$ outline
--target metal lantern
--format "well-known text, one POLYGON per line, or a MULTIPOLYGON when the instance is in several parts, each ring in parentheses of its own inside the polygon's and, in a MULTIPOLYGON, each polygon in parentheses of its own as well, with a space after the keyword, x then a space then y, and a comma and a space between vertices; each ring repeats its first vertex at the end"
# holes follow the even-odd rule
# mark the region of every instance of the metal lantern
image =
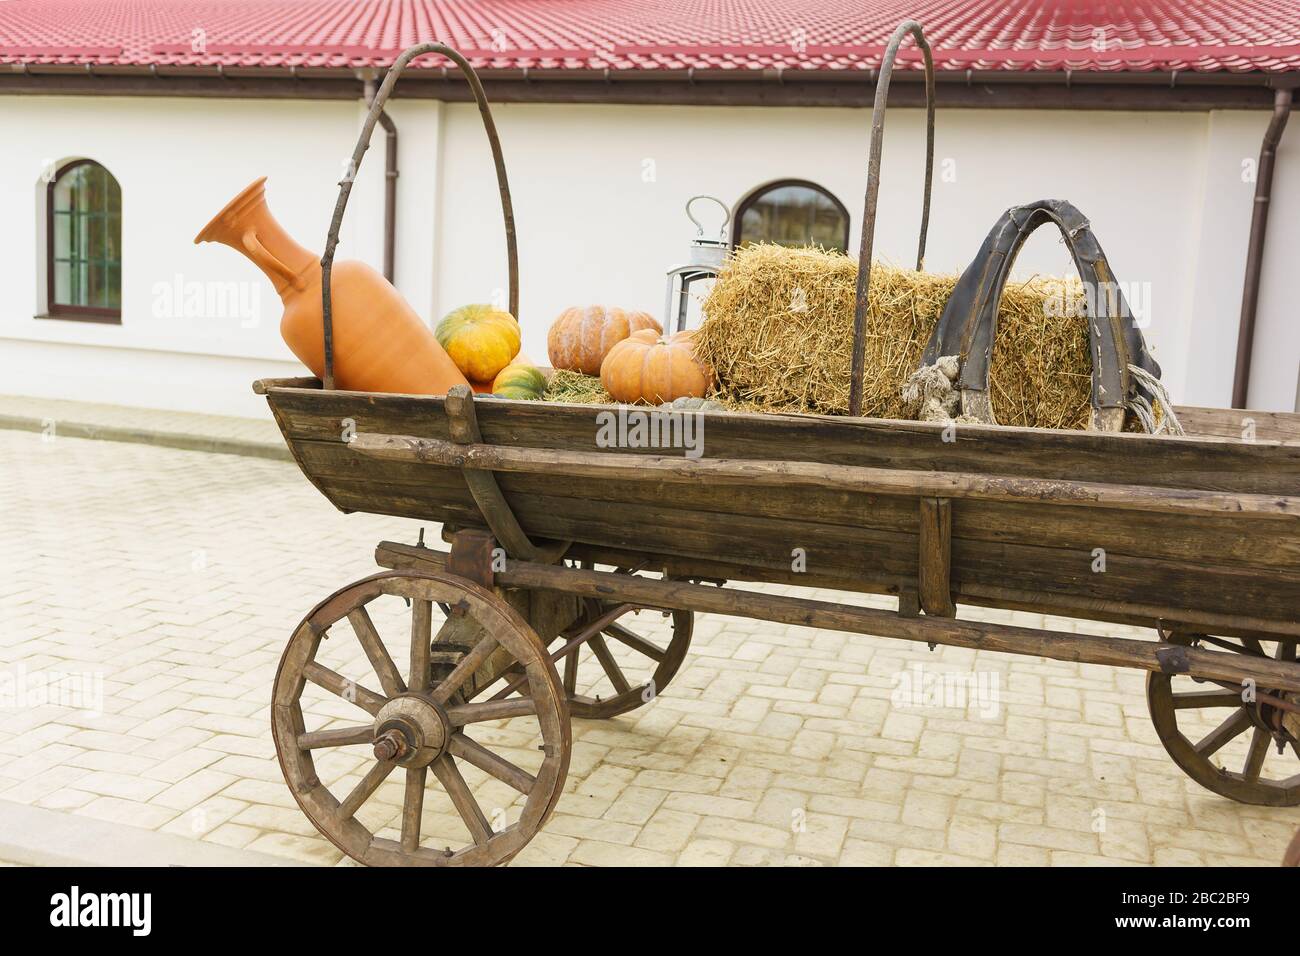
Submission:
POLYGON ((726 232, 731 216, 728 206, 716 197, 701 195, 690 198, 686 205, 686 213, 698 230, 689 247, 688 263, 668 271, 664 319, 665 330, 682 331, 685 327, 689 304, 688 289, 694 281, 717 276, 731 247, 726 232), (691 211, 691 206, 699 200, 713 201, 723 210, 724 216, 716 238, 707 238, 702 224, 691 211))

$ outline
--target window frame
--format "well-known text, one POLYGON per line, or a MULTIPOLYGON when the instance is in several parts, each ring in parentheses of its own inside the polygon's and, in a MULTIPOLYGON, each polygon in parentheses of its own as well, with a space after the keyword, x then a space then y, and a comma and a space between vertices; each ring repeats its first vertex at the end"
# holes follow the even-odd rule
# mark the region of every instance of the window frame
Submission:
POLYGON ((843 240, 844 253, 848 255, 851 227, 851 218, 847 207, 829 190, 812 181, 796 178, 785 178, 762 184, 745 195, 736 206, 732 216, 732 248, 740 248, 742 224, 745 213, 765 195, 779 189, 789 187, 801 187, 812 190, 828 199, 836 208, 844 219, 843 240))
MULTIPOLYGON (((87 165, 99 166, 117 184, 120 192, 120 183, 107 167, 93 159, 86 158, 73 161, 63 165, 47 184, 45 217, 46 237, 46 300, 44 314, 37 317, 109 324, 121 324, 121 307, 81 306, 57 303, 55 292, 55 212, 54 205, 55 189, 60 180, 75 169, 87 165)), ((119 303, 121 298, 121 254, 119 249, 119 303)))

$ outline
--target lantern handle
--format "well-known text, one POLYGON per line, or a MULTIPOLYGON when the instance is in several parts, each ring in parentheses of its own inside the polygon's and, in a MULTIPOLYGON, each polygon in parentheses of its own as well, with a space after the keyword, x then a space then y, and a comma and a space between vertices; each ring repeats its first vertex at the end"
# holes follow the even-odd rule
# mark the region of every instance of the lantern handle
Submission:
POLYGON ((849 415, 861 416, 865 365, 865 343, 868 295, 880 179, 880 170, 886 105, 895 60, 902 41, 911 33, 924 58, 927 118, 926 133, 926 159, 923 201, 916 265, 917 272, 923 268, 931 200, 934 144, 935 76, 931 50, 918 22, 908 19, 895 30, 885 50, 876 83, 872 120, 867 185, 858 267, 853 328, 853 344, 849 404, 849 415))
POLYGON ((399 76, 413 59, 436 52, 454 62, 468 83, 478 107, 494 163, 505 229, 509 290, 509 313, 518 318, 519 292, 518 259, 513 208, 500 141, 482 83, 467 59, 452 47, 438 42, 425 42, 407 48, 393 62, 371 103, 347 170, 342 180, 321 261, 324 362, 323 389, 334 389, 333 323, 331 295, 331 272, 342 220, 354 180, 379 118, 399 76))
POLYGON ((686 213, 688 217, 697 228, 697 237, 702 237, 704 233, 704 227, 691 211, 692 204, 699 200, 708 200, 714 202, 722 209, 724 216, 719 228, 719 239, 726 239, 726 228, 731 218, 731 212, 728 206, 721 200, 713 196, 700 194, 692 197, 686 203, 686 213))

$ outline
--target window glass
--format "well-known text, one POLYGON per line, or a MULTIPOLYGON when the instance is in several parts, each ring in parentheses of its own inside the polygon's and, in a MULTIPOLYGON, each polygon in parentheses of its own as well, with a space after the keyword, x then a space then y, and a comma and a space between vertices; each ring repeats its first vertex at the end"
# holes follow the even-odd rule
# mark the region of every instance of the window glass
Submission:
POLYGON ((788 246, 803 246, 814 245, 845 252, 847 244, 848 218, 843 206, 827 192, 812 184, 794 183, 776 183, 757 192, 743 200, 737 220, 736 245, 754 242, 768 242, 788 246))
POLYGON ((120 270, 121 260, 121 198, 118 183, 102 166, 92 162, 79 162, 65 168, 52 185, 50 208, 51 262, 51 311, 58 311, 61 307, 73 310, 119 311, 121 300, 120 270))

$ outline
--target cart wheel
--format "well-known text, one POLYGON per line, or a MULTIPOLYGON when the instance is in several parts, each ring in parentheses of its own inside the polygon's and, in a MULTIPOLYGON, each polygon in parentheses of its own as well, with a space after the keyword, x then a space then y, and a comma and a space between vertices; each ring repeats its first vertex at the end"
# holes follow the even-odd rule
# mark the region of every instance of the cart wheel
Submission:
POLYGON ((590 719, 608 719, 631 711, 651 701, 666 688, 678 671, 689 648, 695 615, 689 611, 664 612, 588 599, 583 620, 572 630, 579 630, 604 618, 610 622, 588 641, 565 654, 556 662, 562 673, 562 684, 572 716, 590 719))
MULTIPOLYGON (((578 621, 555 637, 548 651, 552 662, 563 669, 562 687, 571 716, 591 719, 606 719, 621 715, 652 701, 675 676, 689 647, 695 617, 688 611, 665 611, 584 598, 582 614, 578 621), (622 622, 635 623, 636 631, 622 622)), ((517 669, 505 672, 490 685, 478 684, 472 697, 500 703, 522 692, 524 681, 517 669)))
POLYGON ((444 573, 389 572, 374 575, 341 589, 310 612, 293 634, 283 655, 274 687, 272 725, 282 771, 300 807, 322 834, 349 856, 367 865, 494 865, 513 858, 545 822, 564 784, 571 748, 569 719, 558 677, 537 635, 507 603, 470 581, 444 573), (516 668, 525 678, 519 695, 504 703, 465 703, 461 688, 484 666, 516 668), (357 642, 334 630, 329 661, 339 652, 347 671, 369 684, 371 670, 382 692, 376 691, 317 661, 322 642, 345 617, 357 642), (379 634, 380 627, 401 638, 411 637, 405 681, 379 634), (431 641, 445 646, 436 656, 457 662, 440 670, 431 661, 431 641), (404 787, 384 783, 400 766, 404 771, 404 787), (409 600, 409 611, 399 602, 380 600, 387 595, 409 600), (442 619, 435 637, 434 619, 442 619))
MULTIPOLYGON (((1257 687, 1254 701, 1244 702, 1242 688, 1152 671, 1148 676, 1147 693, 1151 718, 1163 745, 1178 766, 1195 781, 1211 791, 1242 803, 1270 806, 1294 806, 1300 803, 1300 713, 1272 705, 1270 698, 1300 705, 1300 694, 1257 687)), ((1296 639, 1272 642, 1214 638, 1214 644, 1244 655, 1268 656, 1283 661, 1296 661, 1296 639)), ((1200 635, 1175 633, 1164 638, 1171 643, 1189 645, 1204 638, 1200 635)))

